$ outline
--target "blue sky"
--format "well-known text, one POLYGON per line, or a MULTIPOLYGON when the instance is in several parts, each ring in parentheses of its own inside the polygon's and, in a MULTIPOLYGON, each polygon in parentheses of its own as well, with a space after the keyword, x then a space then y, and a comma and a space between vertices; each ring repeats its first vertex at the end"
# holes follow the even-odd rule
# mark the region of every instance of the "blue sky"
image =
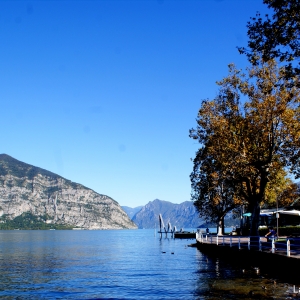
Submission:
POLYGON ((189 177, 193 166, 191 161, 199 145, 189 138, 189 129, 196 125, 195 119, 202 100, 215 97, 217 90, 216 81, 227 75, 227 65, 233 62, 243 69, 247 64, 246 58, 238 53, 236 47, 247 45, 246 22, 259 11, 266 14, 267 9, 261 0, 184 0, 82 1, 2 1, 0 3, 0 55, 1 151, 19 160, 46 169, 111 197, 123 205, 134 207, 148 203, 156 198, 177 203, 189 200, 191 191, 189 177))

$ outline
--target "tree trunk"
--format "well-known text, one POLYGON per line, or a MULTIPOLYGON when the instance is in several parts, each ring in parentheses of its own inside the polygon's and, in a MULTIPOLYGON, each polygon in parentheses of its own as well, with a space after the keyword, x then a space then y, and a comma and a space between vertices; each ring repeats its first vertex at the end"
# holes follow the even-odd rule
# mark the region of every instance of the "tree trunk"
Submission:
POLYGON ((219 235, 223 235, 225 234, 224 221, 224 216, 223 216, 219 218, 217 228, 217 234, 219 235))
POLYGON ((260 216, 260 206, 259 204, 260 202, 256 200, 253 200, 251 210, 251 217, 250 232, 250 236, 257 236, 259 235, 258 231, 260 216))

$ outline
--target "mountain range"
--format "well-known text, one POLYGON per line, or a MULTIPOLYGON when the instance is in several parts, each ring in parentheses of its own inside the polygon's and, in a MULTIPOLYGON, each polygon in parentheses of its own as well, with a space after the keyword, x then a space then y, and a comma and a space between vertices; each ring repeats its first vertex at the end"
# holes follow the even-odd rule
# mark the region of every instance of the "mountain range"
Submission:
POLYGON ((186 228, 196 228, 205 222, 199 217, 195 207, 192 201, 186 201, 180 204, 176 204, 166 201, 155 199, 154 201, 150 201, 149 203, 142 207, 131 208, 126 206, 121 206, 129 216, 131 216, 132 221, 136 224, 138 228, 142 229, 159 227, 159 214, 161 214, 166 227, 169 221, 172 225, 172 229, 175 225, 177 229, 186 228), (137 212, 133 215, 134 210, 137 212))
POLYGON ((0 154, 0 229, 12 229, 15 227, 22 229, 40 229, 59 228, 102 229, 114 229, 137 228, 120 206, 117 201, 106 195, 100 194, 80 184, 71 181, 51 172, 17 160, 10 156, 5 154, 0 154))

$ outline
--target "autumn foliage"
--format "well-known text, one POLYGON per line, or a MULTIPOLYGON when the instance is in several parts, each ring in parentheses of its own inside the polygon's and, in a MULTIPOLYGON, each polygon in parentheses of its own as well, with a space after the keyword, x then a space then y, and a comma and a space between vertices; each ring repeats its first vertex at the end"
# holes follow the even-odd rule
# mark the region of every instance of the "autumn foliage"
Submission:
POLYGON ((294 86, 285 76, 286 69, 278 67, 274 59, 266 62, 262 61, 248 70, 246 74, 239 70, 233 65, 229 65, 229 75, 218 83, 219 89, 217 96, 212 100, 203 101, 197 117, 197 127, 190 130, 190 137, 198 141, 200 147, 194 159, 194 167, 191 175, 192 189, 192 198, 200 213, 208 215, 216 220, 220 221, 228 211, 242 204, 251 212, 251 222, 250 235, 257 235, 260 207, 266 200, 266 195, 276 188, 276 176, 284 170, 288 170, 299 176, 300 172, 299 164, 300 134, 300 111, 299 107, 300 95, 296 87, 299 83, 297 77, 293 78, 294 86))

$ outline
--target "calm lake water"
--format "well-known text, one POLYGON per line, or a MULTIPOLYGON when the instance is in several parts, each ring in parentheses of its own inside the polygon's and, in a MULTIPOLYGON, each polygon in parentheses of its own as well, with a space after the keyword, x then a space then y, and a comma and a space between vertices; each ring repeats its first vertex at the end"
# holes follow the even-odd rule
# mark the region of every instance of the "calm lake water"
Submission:
POLYGON ((186 246, 196 241, 165 238, 160 239, 159 234, 154 235, 154 230, 118 230, 96 231, 23 231, 0 231, 0 299, 7 299, 254 299, 292 299, 289 294, 292 290, 291 283, 279 281, 264 274, 257 274, 252 268, 246 269, 230 265, 217 258, 202 254, 197 248, 186 246))

